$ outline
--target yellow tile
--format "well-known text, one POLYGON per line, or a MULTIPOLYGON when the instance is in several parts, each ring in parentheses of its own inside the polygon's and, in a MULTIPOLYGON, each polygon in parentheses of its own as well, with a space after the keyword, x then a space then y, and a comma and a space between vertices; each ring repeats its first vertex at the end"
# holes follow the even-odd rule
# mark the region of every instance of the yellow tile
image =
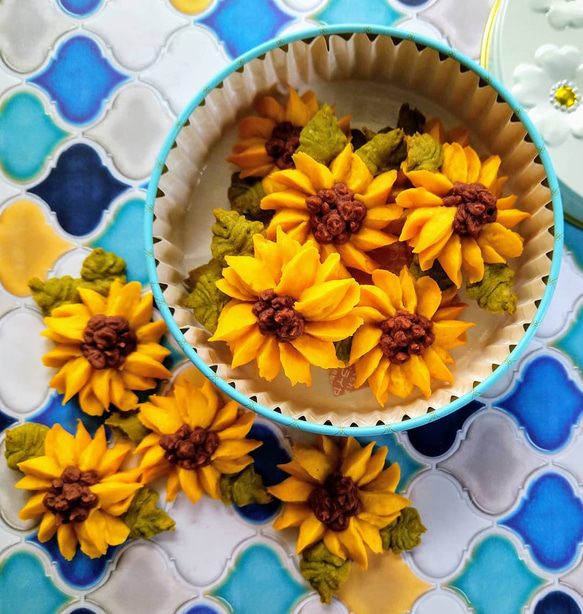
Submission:
POLYGON ((17 296, 26 296, 31 294, 28 285, 29 278, 38 277, 44 280, 48 272, 60 256, 75 247, 74 244, 61 238, 48 223, 44 213, 38 205, 26 200, 20 200, 6 208, 0 216, 0 281, 6 290, 17 296))
POLYGON ((205 10, 209 7, 213 0, 170 0, 172 5, 178 10, 184 13, 189 14, 197 14, 205 10))
POLYGON ((365 571, 353 564, 349 578, 337 593, 337 597, 344 603, 352 614, 388 614, 405 614, 410 611, 415 601, 433 586, 418 578, 400 556, 388 551, 381 555, 369 553, 369 569, 365 571))

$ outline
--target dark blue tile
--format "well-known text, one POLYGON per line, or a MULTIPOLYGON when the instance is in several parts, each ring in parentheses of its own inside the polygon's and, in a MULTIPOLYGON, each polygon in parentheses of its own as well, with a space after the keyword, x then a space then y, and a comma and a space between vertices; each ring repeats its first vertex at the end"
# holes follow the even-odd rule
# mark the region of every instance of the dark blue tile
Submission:
POLYGON ((183 613, 186 614, 220 614, 219 611, 207 605, 195 605, 183 613))
POLYGON ((65 41, 58 49, 56 55, 45 70, 28 80, 43 89, 55 104, 60 114, 70 123, 78 125, 85 125, 96 119, 114 90, 130 77, 115 70, 104 56, 101 49, 94 40, 85 36, 75 36, 65 41))
POLYGON ((565 593, 560 591, 553 591, 540 600, 536 606, 533 614, 581 614, 581 610, 573 598, 565 593))
POLYGON ((514 531, 530 549, 534 560, 543 568, 555 572, 568 568, 575 560, 583 540, 583 504, 571 485, 564 477, 556 473, 546 473, 531 484, 526 495, 515 512, 499 522, 514 531))
POLYGON ((55 167, 44 181, 28 190, 44 200, 56 214, 59 222, 63 229, 73 235, 80 236, 88 234, 98 225, 104 212, 115 198, 130 186, 114 178, 97 153, 90 145, 81 143, 72 146, 61 154, 55 167))
POLYGON ((75 16, 82 17, 88 16, 97 10, 101 4, 103 0, 58 0, 59 3, 65 11, 75 16))
POLYGON ((570 378, 565 367, 561 362, 549 355, 543 355, 534 359, 524 367, 518 381, 510 394, 494 403, 513 416, 524 429, 531 442, 541 450, 555 452, 564 446, 570 438, 573 428, 578 422, 583 411, 583 393, 570 378))
POLYGON ((6 429, 17 421, 16 419, 4 413, 0 410, 0 433, 6 429))
POLYGON ((472 401, 467 405, 452 413, 444 417, 420 427, 406 431, 410 442, 417 451, 426 456, 431 457, 435 457, 440 456, 448 451, 455 442, 457 434, 462 428, 466 420, 477 411, 483 408, 484 404, 478 401, 472 401))

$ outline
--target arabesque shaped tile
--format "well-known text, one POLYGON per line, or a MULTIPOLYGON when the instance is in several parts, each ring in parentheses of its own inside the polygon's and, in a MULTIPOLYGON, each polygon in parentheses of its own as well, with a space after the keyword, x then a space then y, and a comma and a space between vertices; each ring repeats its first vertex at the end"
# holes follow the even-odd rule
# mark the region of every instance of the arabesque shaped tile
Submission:
POLYGON ((6 429, 17 421, 16 418, 13 417, 7 414, 0 410, 0 433, 6 429))
POLYGON ((143 234, 135 230, 144 226, 144 219, 145 199, 137 197, 132 197, 111 208, 107 224, 101 233, 91 238, 88 245, 94 248, 100 247, 107 251, 113 252, 126 261, 126 273, 128 280, 138 281, 144 286, 149 283, 145 259, 143 255, 144 249, 144 241, 143 234))
POLYGON ((0 594, 2 598, 2 603, 13 609, 4 612, 33 612, 37 614, 54 614, 60 611, 63 606, 72 601, 73 597, 65 593, 55 586, 47 573, 43 564, 39 558, 27 550, 14 550, 0 565, 0 594))
POLYGON ((493 0, 477 0, 471 3, 460 3, 455 0, 441 0, 437 3, 432 3, 418 14, 421 18, 431 23, 447 37, 450 45, 471 58, 478 59, 480 54, 481 37, 476 37, 474 28, 469 28, 467 23, 481 23, 486 24, 493 0))
POLYGON ((169 104, 172 110, 176 115, 180 114, 194 95, 219 71, 229 63, 230 59, 212 34, 206 29, 195 24, 194 26, 177 32, 171 39, 166 49, 163 50, 157 62, 142 72, 140 76, 140 80, 154 85, 169 104))
POLYGON ((321 11, 315 14, 314 18, 323 23, 333 25, 347 22, 348 15, 351 23, 360 23, 372 25, 376 24, 388 26, 394 23, 403 14, 396 11, 391 4, 383 0, 371 0, 355 3, 350 0, 330 0, 321 11))
POLYGON ((563 336, 553 342, 553 345, 570 358, 579 370, 583 369, 583 306, 580 306, 578 310, 574 321, 563 336))
POLYGON ((166 3, 158 0, 124 0, 124 2, 109 2, 99 14, 85 22, 85 27, 89 30, 97 33, 111 46, 112 52, 117 61, 126 68, 137 71, 142 70, 154 63, 162 49, 173 32, 189 24, 189 20, 178 15, 169 9, 166 3))
POLYGON ((461 598, 451 591, 440 587, 423 595, 415 604, 410 614, 470 614, 467 606, 461 598))
POLYGON ((55 232, 41 207, 36 203, 26 200, 19 200, 4 208, 0 214, 0 262, 4 263, 0 270, 0 282, 7 291, 17 296, 29 296, 28 280, 34 277, 45 279, 48 272, 60 256, 74 247, 72 243, 63 239, 55 232))
POLYGON ((550 306, 536 333, 536 337, 546 339, 554 337, 571 324, 575 317, 576 305, 581 302, 583 294, 583 272, 577 265, 572 255, 565 251, 561 264, 561 269, 550 306))
POLYGON ((96 11, 102 4, 104 0, 57 0, 58 4, 67 12, 77 17, 87 17, 96 11))
POLYGON ((233 508, 225 506, 221 501, 217 501, 205 496, 194 506, 182 492, 168 511, 179 527, 176 532, 164 532, 154 538, 174 562, 178 571, 187 582, 196 585, 207 585, 219 578, 236 548, 246 540, 254 536, 256 532, 255 528, 239 518, 233 508), (193 556, 194 551, 205 552, 205 556, 193 556))
POLYGON ((44 90, 55 104, 61 116, 70 123, 76 125, 85 125, 93 121, 101 112, 106 102, 120 84, 127 80, 128 76, 115 69, 104 55, 102 50, 95 40, 84 35, 74 35, 60 44, 55 55, 44 70, 28 80, 44 90))
POLYGON ((188 587, 178 579, 174 570, 167 559, 151 544, 138 541, 131 544, 125 548, 115 563, 115 571, 104 584, 94 591, 87 594, 88 601, 97 603, 107 612, 115 613, 144 612, 174 613, 182 603, 196 596, 196 591, 188 587))
POLYGON ((537 603, 533 611, 533 614, 581 614, 581 609, 577 602, 581 603, 580 597, 577 599, 563 591, 557 591, 555 590, 548 593, 541 599, 537 603))
POLYGON ((3 526, 4 525, 0 524, 0 553, 12 546, 20 542, 20 538, 13 533, 8 532, 3 526))
POLYGON ((574 590, 583 597, 583 562, 579 562, 579 564, 572 570, 568 572, 562 573, 559 581, 559 585, 568 587, 574 590))
POLYGON ((76 143, 61 153, 56 165, 46 179, 28 190, 43 199, 56 214, 60 224, 65 231, 76 236, 86 235, 98 225, 104 212, 117 197, 129 186, 113 176, 96 150, 85 143, 76 143))
POLYGON ((282 5, 287 8, 295 12, 300 13, 311 13, 316 11, 321 8, 328 3, 329 0, 282 0, 282 5))
POLYGON ((27 531, 33 528, 37 522, 33 521, 23 521, 19 519, 18 514, 27 501, 30 493, 26 491, 15 489, 14 486, 24 475, 20 472, 9 468, 4 460, 5 456, 5 441, 0 442, 0 476, 0 518, 10 527, 18 531, 27 531))
POLYGON ((58 39, 69 30, 75 27, 73 20, 60 11, 51 2, 38 2, 38 0, 4 0, 0 5, 0 55, 6 64, 15 71, 21 73, 26 73, 36 70, 42 65, 51 49, 58 39))
POLYGON ((436 578, 443 578, 454 572, 463 559, 469 544, 478 534, 492 524, 476 513, 467 495, 451 475, 438 470, 421 474, 413 483, 407 495, 419 512, 427 531, 423 535, 421 544, 410 553, 416 567, 429 577, 436 578))
POLYGON ((68 132, 62 129, 54 122, 40 97, 28 91, 18 91, 4 100, 0 108, 0 166, 6 175, 16 182, 28 182, 39 174, 57 147, 69 136, 68 132))
MULTIPOLYGON (((416 16, 402 19, 395 23, 395 27, 427 37, 441 43, 447 44, 447 41, 444 35, 432 24, 416 16)), ((400 3, 406 5, 402 8, 406 9, 413 8, 417 10, 424 7, 410 6, 408 1, 400 0, 400 3)), ((427 4, 427 0, 422 0, 417 4, 427 4)), ((396 3, 397 7, 399 4, 397 1, 396 3)))
POLYGON ((355 612, 359 614, 379 614, 379 607, 382 603, 382 614, 404 614, 410 611, 415 601, 432 587, 429 583, 416 576, 410 568, 402 559, 400 555, 395 555, 391 550, 381 554, 369 554, 369 570, 362 570, 358 565, 353 565, 348 579, 340 588, 337 593, 337 597, 346 605, 350 612, 355 612), (367 590, 362 590, 365 585, 367 590))
POLYGON ((155 161, 163 141, 174 121, 152 90, 143 84, 127 85, 119 91, 113 101, 110 109, 100 123, 91 128, 86 134, 100 143, 112 158, 117 169, 126 176, 135 179, 141 179, 149 176, 154 166, 155 161))
POLYGON ((187 605, 184 609, 176 614, 232 614, 227 609, 215 602, 211 603, 206 602, 202 600, 197 600, 198 602, 193 605, 187 605))
POLYGON ((501 412, 493 410, 479 414, 471 424, 463 443, 453 455, 437 466, 452 473, 469 493, 474 503, 486 513, 496 515, 504 513, 515 503, 526 480, 537 468, 542 466, 546 463, 537 456, 520 435, 511 419, 501 412))
POLYGON ((471 557, 461 573, 448 584, 467 599, 475 614, 501 614, 501 612, 516 613, 523 612, 525 606, 538 589, 544 584, 545 580, 531 571, 523 561, 510 541, 499 535, 491 535, 479 543, 474 549, 471 557))
POLYGON ((478 401, 471 401, 469 404, 452 413, 426 425, 409 430, 406 434, 412 446, 421 454, 427 457, 433 458, 442 456, 452 449, 466 420, 476 412, 484 407, 484 404, 478 401))
POLYGON ((7 180, 0 169, 0 206, 5 202, 17 195, 21 192, 21 188, 12 182, 7 180))
POLYGON ((7 94, 8 90, 22 83, 22 79, 16 78, 10 73, 8 68, 2 60, 2 56, 0 52, 0 95, 7 94))
POLYGON ((20 304, 7 295, 9 294, 3 291, 0 285, 0 317, 9 312, 16 309, 20 304))
POLYGON ((197 15, 203 12, 209 8, 215 0, 170 0, 171 5, 175 7, 179 12, 189 15, 197 15))
POLYGON ((309 590, 309 585, 297 579, 289 571, 290 559, 282 560, 282 556, 267 544, 255 542, 238 553, 233 567, 222 582, 208 593, 226 603, 230 609, 238 614, 255 614, 259 612, 270 612, 270 614, 288 614, 309 590))
POLYGON ((69 275, 73 277, 79 277, 83 262, 87 256, 92 252, 89 248, 77 247, 59 258, 52 269, 52 276, 56 277, 60 277, 65 275, 69 275))
POLYGON ((28 414, 38 409, 46 398, 48 385, 53 373, 42 364, 42 357, 52 346, 52 342, 41 336, 41 332, 46 328, 40 315, 29 310, 19 309, 8 314, 0 320, 0 363, 2 367, 2 376, 0 380, 0 399, 3 405, 11 411, 20 414, 28 414))
POLYGON ((553 457, 553 465, 559 468, 566 469, 577 481, 580 486, 583 486, 583 426, 580 422, 575 429, 571 440, 567 446, 558 454, 553 457))
POLYGON ((305 599, 298 607, 293 614, 348 614, 348 611, 345 605, 333 596, 332 600, 330 604, 324 604, 322 603, 318 594, 313 594, 305 599))
POLYGON ((231 57, 235 58, 269 39, 273 38, 287 25, 295 18, 280 9, 277 4, 268 0, 255 0, 252 4, 245 0, 218 0, 213 11, 198 22, 213 31, 224 45, 231 57))
POLYGON ((509 516, 498 522, 514 531, 529 548, 533 558, 542 568, 553 572, 565 570, 576 560, 583 540, 583 502, 571 483, 562 475, 550 471, 538 477, 529 485, 526 495, 521 501, 519 507, 509 516))
POLYGON ((565 246, 567 251, 570 252, 581 270, 583 268, 583 229, 576 226, 570 223, 565 223, 565 246))
POLYGON ((583 392, 573 379, 564 364, 550 353, 536 356, 525 363, 512 391, 506 396, 494 402, 495 406, 503 409, 516 419, 520 427, 524 428, 527 437, 532 444, 544 451, 555 452, 561 449, 568 441, 583 412, 583 392), (556 409, 560 398, 560 412, 556 409))
POLYGON ((105 575, 119 547, 109 547, 105 555, 97 558, 92 559, 78 549, 71 561, 66 560, 60 552, 56 536, 44 543, 39 543, 36 532, 27 538, 27 542, 33 544, 48 555, 61 579, 69 586, 81 590, 90 588, 98 584, 105 575))

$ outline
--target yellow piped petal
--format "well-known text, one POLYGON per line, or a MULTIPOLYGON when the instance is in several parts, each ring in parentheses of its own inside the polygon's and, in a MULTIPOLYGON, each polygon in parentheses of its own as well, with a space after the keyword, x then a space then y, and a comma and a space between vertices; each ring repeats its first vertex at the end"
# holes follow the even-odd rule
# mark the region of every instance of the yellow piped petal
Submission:
POLYGON ((331 171, 324 165, 319 163, 303 152, 297 152, 292 156, 297 170, 305 174, 309 179, 315 191, 323 189, 330 189, 334 184, 334 179, 331 171))
POLYGON ((477 181, 489 189, 491 189, 497 178, 498 171, 501 164, 501 158, 496 155, 492 155, 483 162, 480 170, 480 174, 477 181))
POLYGON ((310 387, 311 381, 310 362, 297 350, 289 343, 279 343, 280 358, 282 367, 286 376, 290 381, 292 385, 303 383, 310 387))
POLYGON ((453 183, 443 174, 425 170, 416 170, 405 173, 407 177, 416 188, 423 188, 427 190, 431 193, 439 197, 443 197, 451 191, 453 187, 453 183))

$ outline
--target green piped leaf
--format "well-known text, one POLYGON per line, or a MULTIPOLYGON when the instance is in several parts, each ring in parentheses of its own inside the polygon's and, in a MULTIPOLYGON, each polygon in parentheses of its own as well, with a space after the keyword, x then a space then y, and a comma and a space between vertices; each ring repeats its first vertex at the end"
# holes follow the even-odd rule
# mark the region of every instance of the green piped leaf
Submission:
POLYGON ((124 412, 115 412, 110 415, 104 423, 118 431, 124 436, 128 437, 131 441, 138 442, 142 441, 151 431, 145 427, 139 419, 139 411, 128 411, 124 412))
POLYGON ((319 542, 311 548, 304 550, 302 558, 299 564, 301 573, 305 580, 309 582, 313 589, 318 592, 322 603, 330 604, 333 595, 347 579, 351 570, 351 561, 343 559, 331 553, 327 548, 323 542, 319 542))
POLYGON ((264 224, 257 221, 250 221, 236 211, 231 211, 218 208, 214 210, 216 221, 211 228, 212 236, 211 247, 211 251, 213 258, 220 262, 221 266, 227 266, 225 258, 228 256, 242 256, 253 255, 254 251, 253 242, 253 236, 256 234, 265 234, 264 224))
POLYGON ((272 499, 271 495, 267 492, 261 476, 255 472, 253 465, 250 465, 241 472, 236 474, 222 476, 220 482, 221 496, 222 500, 225 505, 234 505, 241 507, 254 503, 264 504, 269 503, 272 499))
POLYGON ((348 142, 347 138, 338 125, 338 121, 330 105, 324 104, 319 110, 310 120, 302 130, 299 137, 300 145, 296 151, 305 153, 321 164, 328 165, 332 159, 336 157, 344 148, 348 142))
POLYGON ((274 211, 261 209, 260 204, 262 199, 265 195, 261 179, 252 177, 241 179, 240 173, 234 173, 231 177, 231 184, 228 189, 228 199, 232 209, 249 220, 253 221, 268 222, 274 214, 274 211))
POLYGON ((141 538, 148 539, 164 531, 174 531, 175 525, 175 521, 163 510, 155 506, 159 499, 158 493, 146 485, 137 491, 128 510, 123 516, 123 520, 130 529, 129 539, 136 539, 141 538))
POLYGON ((25 423, 25 424, 6 431, 5 446, 5 455, 7 464, 10 469, 18 470, 18 463, 37 457, 43 456, 45 452, 45 440, 50 428, 45 425, 33 423, 25 423))
POLYGON ((399 517, 387 526, 380 530, 384 550, 391 549, 395 554, 399 554, 405 550, 410 550, 418 546, 421 542, 421 536, 426 530, 421 520, 419 513, 416 508, 410 507, 406 507, 402 511, 399 517))
POLYGON ((377 175, 388 170, 398 169, 401 163, 405 158, 407 154, 407 147, 403 131, 399 129, 395 129, 385 133, 380 132, 354 152, 363 160, 372 175, 377 175))
POLYGON ((493 313, 504 313, 515 314, 517 303, 517 296, 512 290, 514 275, 514 271, 506 264, 485 264, 484 278, 481 281, 473 284, 466 284, 466 294, 469 299, 476 300, 480 308, 493 313))

